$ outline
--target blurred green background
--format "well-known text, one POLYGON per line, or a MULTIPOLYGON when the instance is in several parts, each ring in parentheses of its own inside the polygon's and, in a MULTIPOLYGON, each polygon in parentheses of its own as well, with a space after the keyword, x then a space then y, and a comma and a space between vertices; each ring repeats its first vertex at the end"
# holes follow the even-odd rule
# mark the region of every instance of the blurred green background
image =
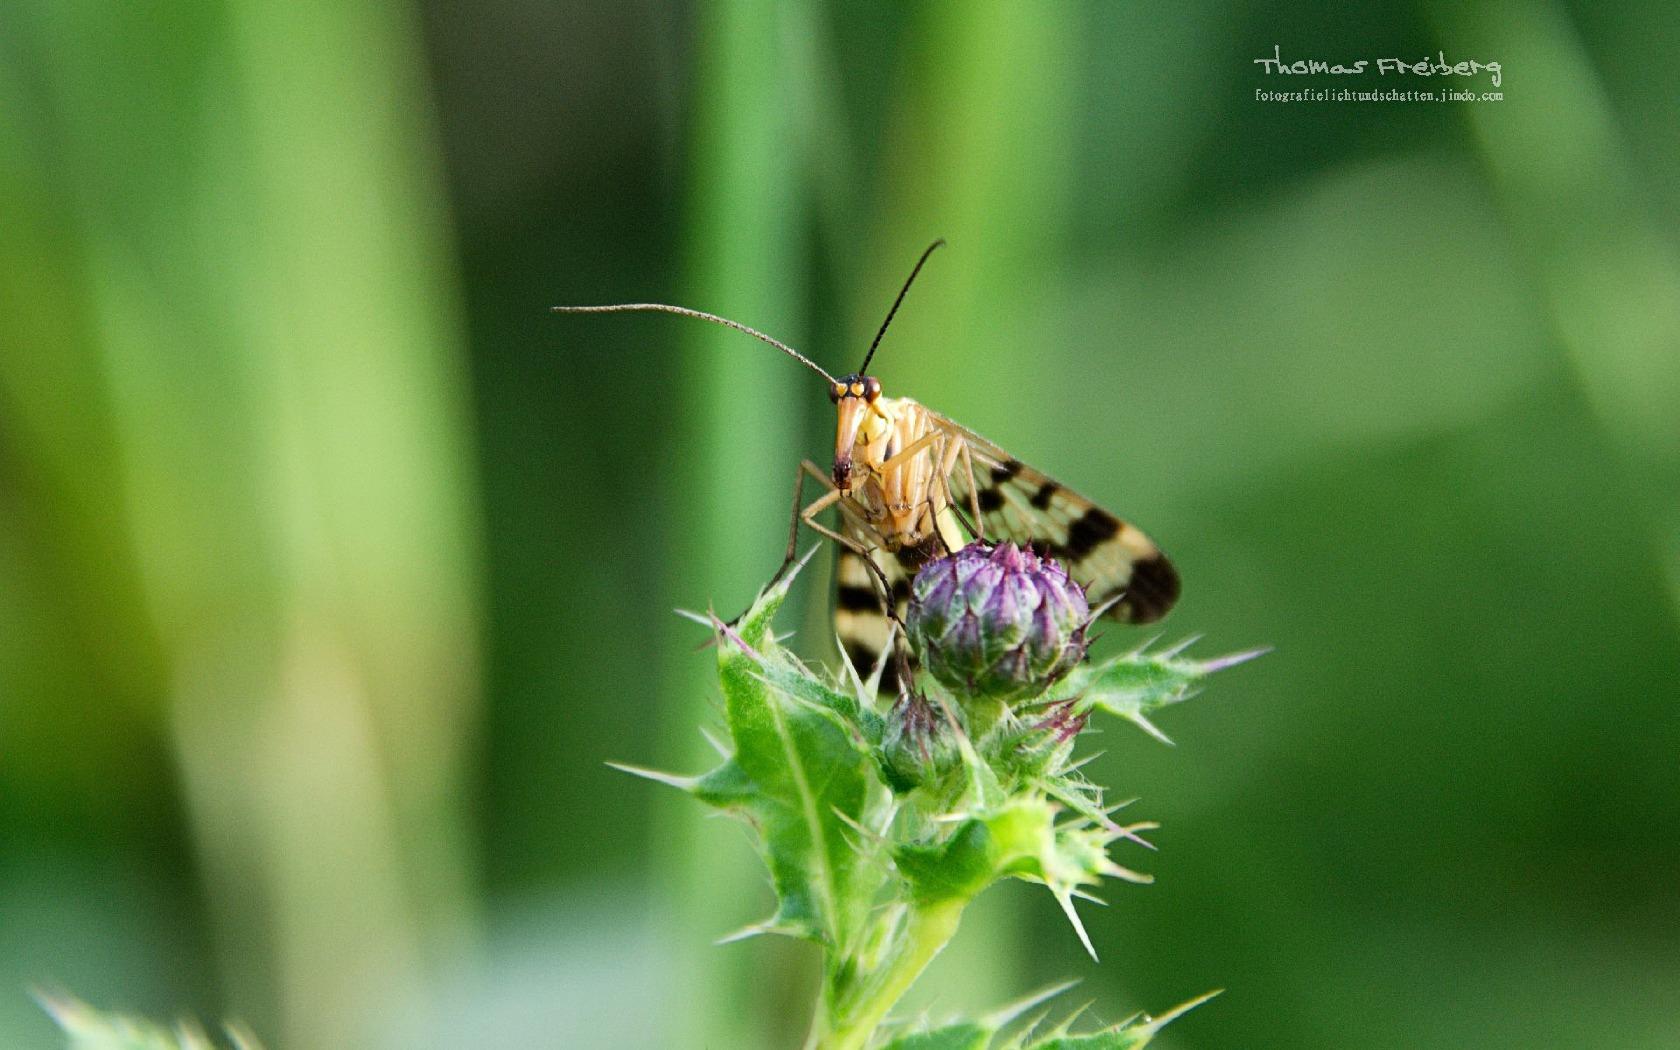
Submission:
MULTIPOLYGON (((1680 84, 1680 11, 1671 2, 1254 4, 747 2, 580 4, 72 0, 0 10, 0 1046, 56 1045, 27 987, 63 987, 108 1008, 245 1019, 278 1050, 492 1046, 742 1048, 797 1046, 814 986, 814 951, 798 943, 710 941, 767 912, 770 894, 739 829, 604 767, 606 759, 697 769, 713 701, 702 631, 669 615, 672 606, 741 608, 778 560, 793 464, 828 441, 829 405, 809 374, 744 337, 669 317, 556 318, 549 304, 663 299, 718 311, 782 336, 837 372, 852 367, 921 246, 946 236, 883 346, 877 374, 1144 525, 1176 557, 1187 587, 1166 634, 1206 633, 1205 654, 1270 642, 1278 651, 1161 719, 1176 749, 1108 725, 1094 774, 1163 825, 1159 854, 1121 857, 1158 877, 1084 913, 1103 963, 1089 962, 1047 893, 1022 884, 986 897, 915 998, 936 1013, 984 1008, 1070 975, 1106 1020, 1228 987, 1162 1041, 1178 1048, 1673 1047, 1680 1044, 1680 84), (1286 56, 1337 60, 1434 53, 1503 63, 1502 103, 1264 104, 1258 65, 1278 45, 1286 56)), ((801 636, 824 653, 821 571, 811 574, 801 636)))

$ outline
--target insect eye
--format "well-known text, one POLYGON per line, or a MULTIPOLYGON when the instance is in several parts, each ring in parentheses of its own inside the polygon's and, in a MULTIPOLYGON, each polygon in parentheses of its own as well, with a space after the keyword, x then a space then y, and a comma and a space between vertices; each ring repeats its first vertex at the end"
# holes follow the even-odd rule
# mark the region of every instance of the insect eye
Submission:
POLYGON ((872 403, 877 400, 881 392, 881 386, 878 380, 873 377, 868 377, 865 382, 865 388, 864 395, 868 401, 872 403))
POLYGON ((846 389, 844 384, 836 383, 829 389, 829 395, 832 402, 837 403, 844 394, 846 389))

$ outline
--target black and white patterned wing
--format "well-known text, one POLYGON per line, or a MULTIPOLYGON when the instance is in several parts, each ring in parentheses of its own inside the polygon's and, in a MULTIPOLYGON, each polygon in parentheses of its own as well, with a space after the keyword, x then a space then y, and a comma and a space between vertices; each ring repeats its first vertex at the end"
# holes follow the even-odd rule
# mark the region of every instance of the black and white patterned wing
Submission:
POLYGON ((986 538, 1029 545, 1060 560, 1075 579, 1086 587, 1092 608, 1119 597, 1106 616, 1122 622, 1144 624, 1161 619, 1181 593, 1179 575, 1161 550, 1140 530, 1040 472, 1022 463, 983 437, 931 410, 930 415, 945 432, 967 444, 972 460, 972 475, 960 458, 948 480, 953 504, 967 517, 977 505, 986 538))

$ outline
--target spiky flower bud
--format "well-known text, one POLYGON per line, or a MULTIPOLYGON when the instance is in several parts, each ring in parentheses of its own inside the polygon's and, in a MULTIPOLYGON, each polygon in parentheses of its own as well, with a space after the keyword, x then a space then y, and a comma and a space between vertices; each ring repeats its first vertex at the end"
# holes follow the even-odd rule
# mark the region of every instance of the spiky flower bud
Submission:
POLYGON ((1083 590, 1056 561, 1007 542, 995 545, 979 540, 953 555, 930 562, 916 575, 906 622, 908 634, 923 664, 937 679, 962 697, 1015 703, 1038 695, 1085 657, 1090 610, 1083 590))
POLYGON ((899 699, 887 717, 880 752, 882 765, 892 788, 902 792, 935 780, 958 763, 959 756, 952 730, 944 716, 919 693, 909 693, 899 699))

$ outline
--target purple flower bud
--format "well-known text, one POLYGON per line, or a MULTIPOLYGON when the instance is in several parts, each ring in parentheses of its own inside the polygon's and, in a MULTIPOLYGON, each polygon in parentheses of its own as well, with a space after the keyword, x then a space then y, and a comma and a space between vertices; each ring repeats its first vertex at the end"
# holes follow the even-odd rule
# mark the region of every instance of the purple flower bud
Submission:
POLYGON ((1090 610, 1084 592, 1056 561, 1006 542, 997 546, 978 540, 957 553, 926 564, 914 580, 906 624, 909 637, 924 667, 961 698, 981 698, 1013 703, 1037 696, 1084 658, 1090 610))

